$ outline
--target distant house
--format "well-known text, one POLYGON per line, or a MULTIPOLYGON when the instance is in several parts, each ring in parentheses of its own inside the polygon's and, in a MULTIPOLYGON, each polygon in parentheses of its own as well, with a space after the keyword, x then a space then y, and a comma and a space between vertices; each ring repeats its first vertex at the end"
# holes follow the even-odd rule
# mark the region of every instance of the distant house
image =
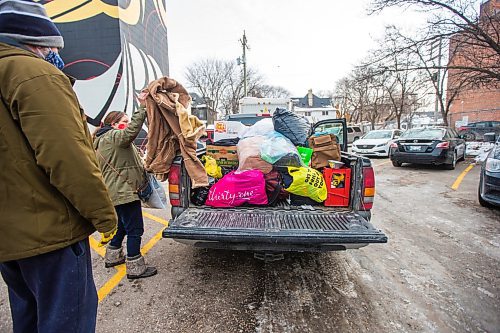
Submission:
POLYGON ((199 118, 206 125, 214 124, 215 114, 211 109, 210 106, 210 99, 207 104, 207 101, 203 97, 196 93, 190 92, 190 95, 192 99, 191 114, 199 118))
POLYGON ((293 97, 292 99, 293 111, 298 114, 306 117, 310 122, 314 123, 321 120, 328 119, 337 118, 335 109, 330 98, 325 98, 319 97, 313 94, 311 89, 309 89, 307 94, 303 97, 293 97))

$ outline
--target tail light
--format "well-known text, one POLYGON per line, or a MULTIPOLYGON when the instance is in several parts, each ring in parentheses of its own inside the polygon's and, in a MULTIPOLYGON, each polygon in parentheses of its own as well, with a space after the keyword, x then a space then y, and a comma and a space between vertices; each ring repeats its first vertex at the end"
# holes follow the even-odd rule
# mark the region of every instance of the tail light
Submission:
POLYGON ((375 179, 374 172, 372 167, 363 167, 363 190, 362 205, 361 210, 371 210, 373 206, 375 191, 375 179))
POLYGON ((394 148, 397 149, 398 147, 397 143, 393 142, 392 144, 391 142, 390 148, 394 148))
POLYGON ((436 148, 448 149, 449 147, 449 142, 447 141, 443 142, 442 142, 436 145, 436 148))
POLYGON ((180 206, 180 181, 181 177, 180 172, 181 170, 180 165, 176 164, 172 164, 170 169, 168 178, 169 186, 169 196, 170 202, 172 206, 180 206))

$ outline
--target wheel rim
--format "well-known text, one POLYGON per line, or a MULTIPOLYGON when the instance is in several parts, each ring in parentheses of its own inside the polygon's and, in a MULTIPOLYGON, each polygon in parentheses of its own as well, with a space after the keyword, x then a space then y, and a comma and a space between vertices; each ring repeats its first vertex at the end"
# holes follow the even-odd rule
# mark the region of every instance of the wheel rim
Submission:
POLYGON ((457 154, 458 153, 454 152, 452 165, 453 165, 454 168, 456 165, 457 158, 457 154))

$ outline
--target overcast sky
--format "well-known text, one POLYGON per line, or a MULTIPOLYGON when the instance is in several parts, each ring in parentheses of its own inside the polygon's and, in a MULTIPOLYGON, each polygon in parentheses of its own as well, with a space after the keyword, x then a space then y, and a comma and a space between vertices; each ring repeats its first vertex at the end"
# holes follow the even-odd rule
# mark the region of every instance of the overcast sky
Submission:
POLYGON ((410 30, 426 22, 422 16, 411 12, 393 9, 380 15, 367 16, 367 0, 189 0, 167 0, 168 40, 171 77, 187 85, 184 75, 186 67, 200 59, 213 58, 236 61, 243 51, 239 41, 245 29, 250 50, 247 51, 247 65, 256 69, 266 78, 266 83, 281 86, 290 91, 293 96, 304 96, 310 88, 315 92, 322 90, 332 90, 336 81, 349 73, 352 69, 375 45, 375 40, 383 35, 384 27, 389 24, 396 24, 410 30))

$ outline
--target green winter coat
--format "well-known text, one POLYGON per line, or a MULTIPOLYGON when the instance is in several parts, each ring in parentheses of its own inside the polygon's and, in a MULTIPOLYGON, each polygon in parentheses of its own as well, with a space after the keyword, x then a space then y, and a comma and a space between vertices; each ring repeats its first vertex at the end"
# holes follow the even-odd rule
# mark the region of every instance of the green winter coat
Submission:
POLYGON ((0 42, 0 262, 30 257, 62 248, 84 239, 97 230, 104 233, 112 231, 116 227, 117 219, 99 169, 85 117, 67 76, 48 62, 23 49, 0 42))
POLYGON ((137 149, 133 143, 134 139, 138 136, 145 119, 146 115, 145 109, 141 108, 134 113, 130 122, 127 128, 123 130, 112 129, 101 135, 97 135, 94 141, 94 147, 101 170, 112 201, 115 206, 138 200, 137 190, 144 181, 144 169, 143 164, 137 149))

